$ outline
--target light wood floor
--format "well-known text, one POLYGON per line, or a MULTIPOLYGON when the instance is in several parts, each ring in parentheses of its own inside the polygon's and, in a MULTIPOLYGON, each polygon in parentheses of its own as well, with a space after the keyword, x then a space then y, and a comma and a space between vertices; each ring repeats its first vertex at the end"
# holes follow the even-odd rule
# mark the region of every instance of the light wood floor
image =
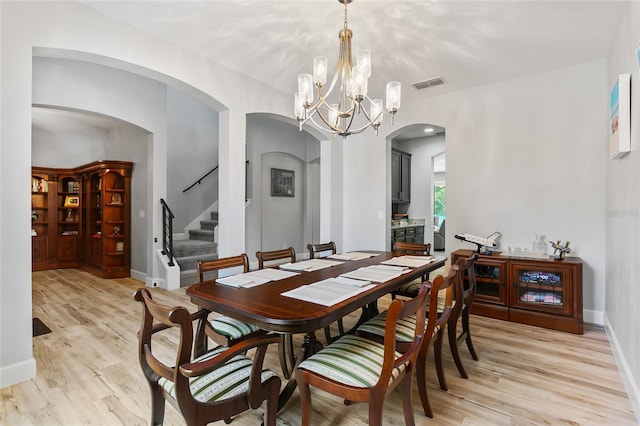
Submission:
MULTIPOLYGON (((33 273, 33 314, 52 329, 52 333, 34 338, 33 343, 37 367, 37 378, 0 390, 0 425, 143 425, 149 422, 149 392, 138 365, 136 350, 136 335, 140 318, 140 306, 132 298, 132 292, 142 284, 132 279, 104 280, 79 270, 59 270, 33 273)), ((423 415, 416 392, 415 409, 417 425, 537 425, 541 424, 594 425, 633 425, 636 421, 616 366, 605 332, 599 328, 587 326, 582 336, 473 316, 470 323, 480 361, 473 361, 464 347, 462 357, 469 376, 468 380, 460 379, 450 357, 448 345, 444 347, 449 392, 440 391, 433 369, 429 368, 428 390, 435 416, 430 420, 423 415)), ((339 399, 317 391, 312 394, 314 425, 362 425, 367 423, 367 406, 363 404, 344 406, 339 399)), ((384 425, 403 425, 403 418, 399 393, 395 392, 384 403, 384 425)), ((279 425, 300 425, 299 401, 297 392, 279 416, 279 425)), ((171 292, 154 289, 154 297, 168 304, 180 304, 191 307, 183 289, 171 292)), ((260 425, 262 409, 239 415, 232 425, 260 425)), ((184 425, 182 418, 167 404, 165 425, 184 425)), ((272 347, 267 363, 278 373, 277 347, 272 347)))

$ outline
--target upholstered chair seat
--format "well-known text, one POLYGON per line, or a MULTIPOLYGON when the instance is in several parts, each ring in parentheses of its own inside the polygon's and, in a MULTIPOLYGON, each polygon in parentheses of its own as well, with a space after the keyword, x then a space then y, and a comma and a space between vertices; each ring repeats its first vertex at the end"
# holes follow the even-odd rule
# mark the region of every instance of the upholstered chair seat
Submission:
MULTIPOLYGON (((314 372, 343 385, 364 388, 372 387, 379 381, 384 358, 384 345, 364 338, 352 335, 345 335, 326 347, 321 351, 301 363, 300 368, 314 372)), ((392 370, 391 380, 395 380, 404 370, 407 364, 401 364, 392 370)), ((411 331, 410 340, 413 340, 413 331, 411 331)), ((400 353, 396 352, 396 358, 401 357, 400 353)), ((383 321, 383 334, 384 332, 384 319, 383 321)))
POLYGON ((227 338, 229 340, 237 340, 260 330, 260 328, 254 325, 240 321, 230 317, 222 316, 211 319, 209 322, 210 326, 220 334, 227 338))
MULTIPOLYGON (((207 374, 201 376, 189 378, 189 386, 194 399, 204 403, 215 402, 229 399, 244 394, 248 392, 249 384, 253 361, 242 355, 236 355, 215 370, 207 374)), ((219 346, 211 351, 193 360, 193 363, 199 363, 213 358, 227 350, 229 348, 223 346, 219 346)), ((164 378, 160 378, 158 384, 168 393, 174 398, 176 398, 174 381, 164 378)), ((261 382, 265 383, 269 378, 277 376, 273 371, 263 368, 261 376, 261 382)))

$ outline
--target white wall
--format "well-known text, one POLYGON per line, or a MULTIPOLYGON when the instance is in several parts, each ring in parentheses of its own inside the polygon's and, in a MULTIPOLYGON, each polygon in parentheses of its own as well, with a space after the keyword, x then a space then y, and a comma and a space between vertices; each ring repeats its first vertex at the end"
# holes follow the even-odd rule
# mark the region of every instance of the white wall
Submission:
POLYGON ((32 127, 32 164, 35 166, 61 168, 72 168, 100 159, 105 159, 105 148, 110 139, 109 132, 105 129, 95 128, 84 128, 82 132, 72 131, 58 131, 52 132, 36 127, 32 127))
POLYGON ((395 128, 384 123, 378 139, 369 132, 350 138, 345 146, 346 158, 358 158, 357 162, 345 161, 344 174, 345 198, 344 223, 345 249, 369 247, 383 248, 390 224, 376 218, 376 212, 390 203, 386 177, 380 170, 390 170, 389 145, 384 146, 382 134, 415 122, 437 123, 446 128, 447 183, 447 252, 469 246, 453 238, 454 234, 462 232, 485 235, 499 230, 503 235, 501 245, 530 246, 535 233, 545 234, 548 239, 570 240, 574 255, 584 260, 584 299, 585 321, 601 322, 604 305, 605 274, 603 248, 605 240, 605 167, 607 159, 606 141, 608 106, 606 88, 606 60, 601 60, 477 88, 404 106, 397 115, 395 128))
POLYGON ((606 258, 606 316, 605 321, 621 371, 637 417, 640 422, 640 302, 640 262, 640 178, 640 113, 640 74, 635 57, 635 50, 640 39, 640 2, 631 2, 630 11, 623 20, 609 59, 608 72, 605 86, 607 91, 612 87, 619 74, 631 73, 632 102, 631 145, 631 152, 621 159, 613 160, 606 160, 606 231, 607 235, 604 253, 606 258))
POLYGON ((175 216, 174 223, 174 233, 181 233, 187 225, 218 200, 218 189, 219 177, 218 170, 212 173, 191 189, 185 193, 181 192, 219 164, 218 155, 218 113, 205 103, 169 86, 167 90, 167 114, 168 140, 167 201, 175 216))
POLYGON ((319 226, 319 195, 316 188, 319 184, 318 180, 317 165, 308 172, 309 164, 320 161, 320 143, 306 131, 300 132, 298 128, 274 117, 255 114, 247 118, 247 150, 249 182, 247 197, 252 201, 247 208, 246 251, 252 260, 257 250, 273 250, 293 246, 299 256, 306 251, 306 244, 312 241, 314 229, 319 226), (270 171, 272 167, 295 171, 296 196, 292 198, 284 197, 271 197, 270 192, 270 171))
MULTIPOLYGON (((35 2, 0 2, 0 26, 2 75, 0 81, 1 102, 0 179, 0 320, 0 386, 5 386, 34 376, 36 371, 32 353, 31 330, 31 304, 30 193, 14 182, 28 182, 31 168, 31 120, 32 86, 39 83, 32 80, 32 59, 34 55, 77 59, 129 70, 165 83, 170 83, 204 101, 220 112, 220 238, 219 252, 223 255, 244 250, 244 162, 245 118, 247 113, 265 111, 285 115, 290 111, 290 95, 269 88, 219 65, 97 13, 77 2, 35 2), (261 96, 237 96, 240 86, 244 93, 255 93, 261 96)), ((148 108, 132 108, 129 104, 140 100, 124 96, 102 105, 102 113, 137 125, 153 134, 152 160, 148 172, 154 183, 150 191, 150 200, 156 200, 166 197, 167 150, 166 117, 158 123, 153 115, 147 115, 148 108)), ((146 212, 149 225, 149 234, 159 241, 149 238, 145 252, 153 279, 161 272, 159 261, 153 257, 160 246, 162 223, 159 203, 153 203, 152 210, 146 212)), ((92 97, 90 91, 76 98, 77 104, 69 107, 91 111, 92 97)))

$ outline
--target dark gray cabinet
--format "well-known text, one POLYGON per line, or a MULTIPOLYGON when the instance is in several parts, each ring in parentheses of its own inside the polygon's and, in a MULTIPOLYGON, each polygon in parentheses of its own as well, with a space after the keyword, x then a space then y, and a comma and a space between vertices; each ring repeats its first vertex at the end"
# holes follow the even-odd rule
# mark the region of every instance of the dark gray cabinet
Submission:
POLYGON ((394 242, 404 242, 409 243, 424 244, 424 226, 420 225, 421 226, 404 226, 399 228, 395 228, 391 230, 391 249, 393 249, 394 242))
POLYGON ((411 166, 411 154, 396 149, 392 149, 391 154, 391 171, 392 177, 391 192, 392 203, 410 203, 410 188, 411 166))

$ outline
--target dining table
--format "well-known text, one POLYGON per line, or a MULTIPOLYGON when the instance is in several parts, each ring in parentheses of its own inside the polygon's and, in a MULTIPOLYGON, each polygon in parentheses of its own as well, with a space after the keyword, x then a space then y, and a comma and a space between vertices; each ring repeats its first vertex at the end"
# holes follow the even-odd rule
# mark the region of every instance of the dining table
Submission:
MULTIPOLYGON (((386 251, 361 251, 357 253, 368 253, 372 257, 337 261, 332 266, 310 271, 303 270, 293 276, 250 287, 222 285, 214 279, 194 284, 187 288, 186 292, 193 303, 203 309, 253 324, 264 330, 277 333, 305 334, 294 369, 305 359, 323 347, 316 337, 315 332, 362 308, 362 314, 356 326, 377 313, 377 300, 382 297, 397 290, 404 284, 422 277, 428 277, 429 273, 444 266, 446 258, 440 255, 431 255, 429 262, 420 266, 407 268, 401 275, 383 282, 373 282, 361 291, 351 297, 333 304, 327 305, 291 297, 291 291, 325 280, 331 279, 402 256, 402 254, 386 251)), ((287 403, 296 387, 295 374, 292 374, 280 395, 278 407, 279 410, 287 403)))

